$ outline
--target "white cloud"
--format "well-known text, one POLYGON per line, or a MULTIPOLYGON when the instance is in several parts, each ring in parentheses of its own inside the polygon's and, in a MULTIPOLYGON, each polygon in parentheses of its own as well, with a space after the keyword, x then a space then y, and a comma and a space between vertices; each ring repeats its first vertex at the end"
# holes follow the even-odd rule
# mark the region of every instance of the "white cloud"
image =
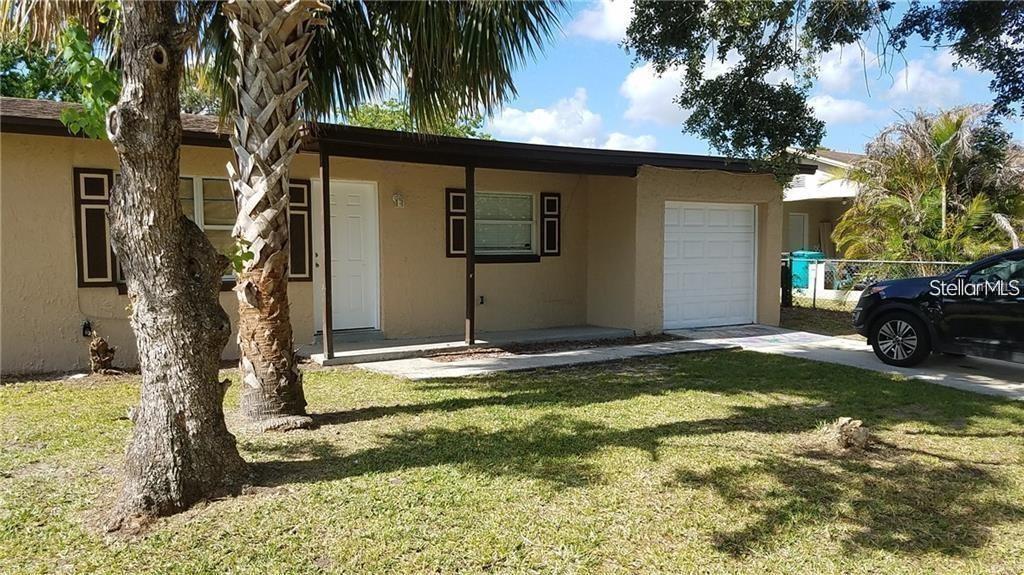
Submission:
POLYGON ((867 104, 858 100, 834 98, 828 95, 817 95, 808 99, 808 104, 814 109, 814 113, 817 118, 829 124, 856 123, 872 119, 878 116, 878 112, 870 108, 867 104))
POLYGON ((960 80, 953 76, 953 71, 947 67, 943 67, 940 58, 910 60, 895 76, 893 84, 887 94, 888 98, 899 101, 903 104, 923 108, 938 108, 958 100, 961 88, 960 80))
MULTIPOLYGON (((680 68, 667 69, 665 73, 659 76, 652 64, 648 62, 630 72, 620 86, 619 93, 628 100, 628 107, 623 117, 632 121, 645 121, 660 124, 677 126, 689 117, 690 111, 681 107, 675 100, 681 94, 684 71, 680 68)), ((714 79, 731 70, 740 60, 738 53, 731 51, 723 62, 708 55, 703 72, 706 79, 714 79)), ((770 73, 765 79, 770 83, 777 84, 791 78, 791 72, 787 70, 777 70, 770 73)))
POLYGON ((858 46, 852 44, 834 49, 823 55, 819 63, 817 78, 818 86, 822 89, 829 92, 843 92, 849 90, 855 81, 863 81, 865 69, 877 68, 877 56, 866 49, 863 53, 858 46))
POLYGON ((619 132, 612 132, 601 147, 606 149, 652 151, 656 149, 657 142, 655 137, 651 135, 630 136, 619 132))
POLYGON ((958 57, 948 48, 942 48, 936 52, 934 59, 937 68, 942 71, 949 70, 957 70, 974 74, 979 74, 983 72, 971 63, 965 62, 960 62, 958 57))
POLYGON ((587 91, 583 88, 577 88, 571 97, 561 99, 550 106, 527 111, 515 108, 506 108, 490 120, 488 129, 501 139, 508 139, 537 144, 616 149, 653 150, 656 145, 656 139, 650 135, 633 136, 619 132, 604 133, 602 117, 587 106, 587 91))
POLYGON ((637 121, 648 121, 669 125, 677 125, 684 121, 689 114, 673 100, 680 94, 683 74, 681 70, 670 70, 659 77, 652 64, 648 63, 631 71, 620 86, 620 94, 628 100, 629 105, 624 115, 626 119, 637 121))
POLYGON ((578 15, 569 25, 567 30, 570 35, 580 36, 603 41, 617 42, 623 39, 631 18, 633 4, 632 0, 600 0, 593 4, 593 7, 581 11, 578 15))
POLYGON ((498 136, 534 143, 556 143, 560 145, 569 145, 595 147, 601 133, 602 123, 601 116, 587 108, 587 94, 585 88, 577 88, 573 96, 558 100, 553 106, 526 111, 515 108, 505 108, 491 120, 490 127, 498 136))

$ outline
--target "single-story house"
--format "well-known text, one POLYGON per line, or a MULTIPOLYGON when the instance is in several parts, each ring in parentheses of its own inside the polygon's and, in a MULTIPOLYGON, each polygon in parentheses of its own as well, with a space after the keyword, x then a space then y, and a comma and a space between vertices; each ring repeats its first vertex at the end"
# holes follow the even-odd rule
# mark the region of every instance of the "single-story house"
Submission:
MULTIPOLYGON (((748 162, 708 156, 587 149, 429 136, 332 125, 309 125, 291 172, 291 314, 297 346, 314 343, 318 333, 348 330, 394 339, 503 330, 525 330, 563 326, 606 326, 648 335, 670 328, 752 323, 778 324, 784 195, 770 174, 757 173, 748 162)), ((109 143, 70 135, 58 119, 64 103, 4 98, 0 104, 2 219, 2 369, 3 373, 82 369, 88 362, 85 322, 119 348, 118 364, 134 365, 137 353, 125 309, 128 301, 107 233, 107 197, 117 180, 118 160, 109 143)), ((215 117, 184 115, 180 199, 183 212, 208 233, 215 247, 229 246, 235 209, 224 166, 233 158, 215 117)), ((234 321, 237 301, 226 275, 221 302, 234 321)), ((225 359, 238 357, 233 341, 224 352, 225 359)), ((326 348, 334 338, 320 338, 326 348)))
POLYGON ((784 194, 783 251, 811 250, 823 252, 829 258, 837 257, 837 250, 831 236, 834 227, 847 209, 857 192, 857 185, 844 178, 855 163, 866 156, 859 154, 819 148, 815 154, 804 154, 804 163, 818 168, 814 173, 797 175, 786 189, 784 194))

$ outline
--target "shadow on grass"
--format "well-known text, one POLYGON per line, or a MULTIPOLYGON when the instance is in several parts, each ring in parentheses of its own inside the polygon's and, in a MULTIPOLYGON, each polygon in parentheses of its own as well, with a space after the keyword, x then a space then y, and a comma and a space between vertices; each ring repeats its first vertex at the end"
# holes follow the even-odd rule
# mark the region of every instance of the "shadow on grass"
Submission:
POLYGON ((1024 507, 993 500, 990 490, 1009 488, 1008 481, 986 470, 963 463, 935 466, 901 458, 880 462, 859 458, 833 457, 808 452, 796 457, 762 456, 741 467, 718 467, 706 472, 678 471, 674 485, 685 485, 697 489, 712 488, 726 504, 740 508, 752 520, 735 528, 724 528, 712 535, 716 549, 738 557, 773 550, 800 532, 826 524, 843 526, 845 533, 832 531, 851 552, 863 547, 907 554, 934 552, 960 556, 987 544, 991 528, 1002 523, 1024 521, 1024 507))
MULTIPOLYGON (((754 393, 791 397, 799 402, 820 404, 822 415, 852 415, 870 421, 874 427, 913 421, 941 427, 957 428, 974 418, 991 417, 998 402, 979 395, 914 381, 898 382, 885 375, 853 368, 791 358, 739 351, 730 351, 635 360, 606 364, 440 380, 415 384, 418 392, 487 393, 468 397, 454 397, 429 402, 363 407, 343 411, 312 414, 317 425, 326 426, 351 423, 398 415, 411 415, 495 407, 550 407, 569 408, 685 392, 700 392, 729 397, 747 397, 754 393)), ((1024 409, 1016 413, 1000 412, 999 417, 1010 418, 1017 426, 1024 426, 1024 409)))
MULTIPOLYGON (((261 484, 271 486, 391 473, 408 469, 453 466, 491 477, 518 477, 544 481, 559 489, 577 488, 605 481, 592 456, 609 447, 634 448, 657 460, 660 447, 675 438, 709 436, 741 432, 784 435, 813 431, 821 422, 845 415, 863 418, 876 429, 915 421, 939 432, 972 433, 963 429, 973 418, 999 418, 1011 425, 1024 424, 1024 412, 1007 402, 914 382, 899 383, 882 375, 836 366, 740 352, 631 362, 593 367, 440 381, 415 385, 415 395, 437 393, 470 395, 425 402, 369 407, 314 416, 323 427, 385 417, 482 408, 480 418, 494 417, 493 408, 552 407, 527 424, 495 430, 474 426, 403 429, 381 436, 381 445, 356 451, 320 439, 274 445, 245 441, 244 449, 283 460, 252 464, 261 484), (563 409, 673 393, 695 393, 698 401, 713 402, 720 417, 701 417, 701 413, 680 413, 681 421, 627 428, 570 417, 563 409)), ((727 505, 743 507, 749 523, 715 533, 714 542, 720 550, 740 557, 785 540, 786 533, 818 524, 837 523, 847 545, 905 552, 938 551, 957 555, 986 544, 988 529, 1004 521, 1021 520, 1022 508, 995 501, 991 492, 1006 487, 1001 477, 967 462, 944 456, 939 464, 924 463, 894 449, 879 460, 849 458, 833 459, 811 454, 749 453, 750 464, 702 471, 679 470, 670 487, 713 488, 727 505), (776 486, 765 491, 765 481, 776 486)))
POLYGON ((606 447, 628 447, 643 451, 656 460, 662 441, 677 437, 712 435, 739 431, 773 433, 792 433, 813 429, 821 418, 817 409, 776 405, 765 407, 737 407, 734 414, 728 417, 675 422, 641 428, 621 429, 553 414, 544 416, 523 427, 490 431, 469 427, 454 429, 435 427, 386 435, 386 445, 347 454, 328 441, 305 441, 299 444, 270 445, 245 443, 246 450, 265 454, 304 459, 259 463, 253 465, 265 486, 301 482, 315 482, 374 473, 388 473, 405 469, 449 465, 465 466, 479 473, 495 476, 511 475, 544 480, 561 487, 579 486, 601 480, 600 473, 585 461, 587 457, 606 447))

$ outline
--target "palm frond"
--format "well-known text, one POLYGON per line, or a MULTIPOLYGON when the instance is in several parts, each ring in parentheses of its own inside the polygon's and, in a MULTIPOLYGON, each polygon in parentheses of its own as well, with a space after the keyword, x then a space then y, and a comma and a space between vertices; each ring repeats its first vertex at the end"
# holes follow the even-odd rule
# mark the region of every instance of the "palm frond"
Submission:
MULTIPOLYGON (((351 31, 339 29, 338 34, 348 33, 347 42, 324 42, 322 54, 323 63, 348 62, 353 51, 362 53, 363 57, 329 82, 319 82, 324 89, 311 99, 310 111, 319 113, 348 110, 367 98, 390 88, 407 105, 417 125, 434 126, 459 113, 489 113, 516 94, 512 73, 535 55, 557 27, 563 4, 537 1, 509 2, 472 1, 468 2, 368 2, 355 4, 337 3, 328 20, 335 26, 341 20, 356 28, 351 31), (374 62, 366 56, 379 53, 382 61, 374 62), (372 33, 373 39, 359 40, 365 33, 372 33), (337 93, 327 97, 328 86, 337 93), (352 19, 353 12, 366 19, 352 19), (325 110, 327 103, 334 105, 334 110, 325 110), (369 51, 368 46, 376 47, 376 52, 369 51)), ((311 80, 320 63, 311 58, 311 80)))
POLYGON ((94 0, 72 0, 60 1, 34 0, 0 0, 0 13, 4 14, 0 27, 0 34, 5 40, 12 34, 16 35, 25 32, 33 43, 44 44, 54 44, 70 20, 75 20, 82 24, 88 33, 94 36, 100 31, 99 6, 94 0))

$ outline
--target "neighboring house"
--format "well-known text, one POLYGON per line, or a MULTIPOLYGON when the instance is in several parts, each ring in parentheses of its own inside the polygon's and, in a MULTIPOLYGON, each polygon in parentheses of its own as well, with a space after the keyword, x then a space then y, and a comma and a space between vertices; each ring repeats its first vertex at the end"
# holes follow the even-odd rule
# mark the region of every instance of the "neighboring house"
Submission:
POLYGON ((805 163, 817 167, 816 173, 797 175, 785 191, 785 211, 783 235, 783 251, 810 250, 821 251, 828 257, 836 257, 836 247, 831 238, 832 230, 857 193, 856 185, 845 179, 845 174, 864 155, 829 150, 820 148, 815 155, 805 155, 805 163))
MULTIPOLYGON (((770 174, 754 173, 749 163, 716 157, 585 149, 439 137, 322 124, 312 126, 291 171, 291 313, 297 345, 311 344, 320 330, 362 330, 369 337, 404 338, 462 333, 467 323, 475 330, 514 330, 586 325, 625 328, 644 335, 675 327, 778 322, 783 218, 782 192, 770 174), (330 269, 332 313, 327 314, 322 287, 326 269, 330 269), (466 227, 475 229, 475 262, 466 257, 466 227), (329 219, 323 213, 321 179, 329 179, 329 219), (324 247, 324 230, 329 221, 330 243, 324 247), (475 215, 465 207, 474 196, 475 215)), ((118 162, 110 143, 70 136, 58 120, 62 103, 4 98, 0 104, 2 142, 2 372, 80 369, 87 365, 86 320, 118 349, 118 364, 131 365, 138 361, 126 310, 128 300, 107 235, 107 198, 117 178, 118 162)), ((216 247, 230 246, 234 206, 224 167, 233 157, 214 117, 184 115, 180 197, 184 214, 205 230, 216 247)), ((235 322, 238 304, 226 275, 221 303, 235 322)), ((238 357, 233 338, 223 356, 238 357)))

